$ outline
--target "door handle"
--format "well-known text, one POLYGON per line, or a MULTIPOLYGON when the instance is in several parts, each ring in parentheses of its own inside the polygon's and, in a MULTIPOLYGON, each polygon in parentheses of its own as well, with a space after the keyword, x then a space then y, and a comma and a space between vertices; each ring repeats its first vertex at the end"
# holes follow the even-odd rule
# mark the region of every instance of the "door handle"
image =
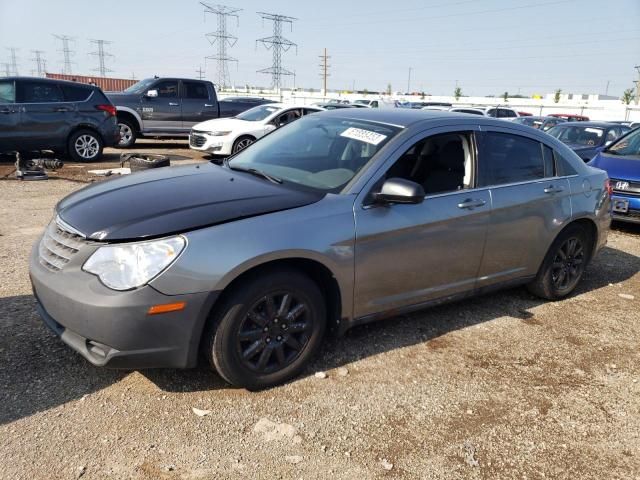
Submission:
POLYGON ((0 113, 5 114, 16 113, 16 110, 13 110, 9 108, 5 108, 1 110, 0 109, 0 113))
POLYGON ((467 209, 471 210, 475 208, 484 206, 487 202, 485 200, 477 199, 467 199, 463 202, 458 204, 458 208, 463 209, 467 209))
POLYGON ((179 103, 171 102, 169 102, 169 106, 179 106, 179 103))
POLYGON ((565 189, 562 187, 558 187, 551 185, 550 186, 544 189, 544 193, 549 194, 553 194, 562 192, 565 189))
POLYGON ((205 102, 204 107, 213 107, 213 105, 211 104, 206 104, 205 102))
POLYGON ((59 107, 54 110, 57 112, 67 112, 71 111, 71 109, 66 107, 59 107))

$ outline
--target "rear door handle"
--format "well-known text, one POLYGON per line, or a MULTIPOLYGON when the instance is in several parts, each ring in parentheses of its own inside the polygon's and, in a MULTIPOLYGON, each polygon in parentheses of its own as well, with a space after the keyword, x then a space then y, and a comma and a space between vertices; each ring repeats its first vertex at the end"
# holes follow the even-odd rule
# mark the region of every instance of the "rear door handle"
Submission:
POLYGON ((169 106, 179 106, 179 103, 169 102, 169 106))
POLYGON ((553 194, 560 193, 564 191, 564 188, 562 187, 558 187, 551 185, 550 186, 544 189, 544 193, 549 194, 553 194))
POLYGON ((71 109, 67 107, 59 107, 54 110, 57 112, 67 112, 71 111, 71 109))
POLYGON ((467 199, 463 202, 458 204, 458 208, 463 209, 467 209, 472 210, 472 209, 484 206, 486 204, 486 200, 476 199, 467 199))
POLYGON ((204 107, 213 107, 213 105, 211 104, 204 104, 204 107))

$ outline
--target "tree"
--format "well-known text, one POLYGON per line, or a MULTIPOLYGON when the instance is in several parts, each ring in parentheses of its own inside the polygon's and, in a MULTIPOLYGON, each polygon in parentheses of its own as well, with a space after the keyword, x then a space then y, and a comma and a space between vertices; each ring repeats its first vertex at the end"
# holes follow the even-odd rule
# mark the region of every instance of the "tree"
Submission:
POLYGON ((555 92, 554 99, 554 103, 559 103, 562 92, 562 90, 561 89, 557 89, 555 92))
POLYGON ((388 96, 389 94, 389 97, 392 93, 392 86, 389 82, 388 86, 387 84, 387 88, 386 92, 388 96))
POLYGON ((458 101, 462 95, 462 90, 460 87, 456 87, 454 91, 454 97, 456 101, 458 101))
POLYGON ((364 90, 363 88, 363 95, 366 96, 369 92, 368 93, 368 89, 365 88, 364 90))
POLYGON ((421 92, 421 97, 419 97, 423 100, 425 99, 426 95, 424 91, 421 92))
POLYGON ((621 100, 625 105, 630 105, 634 98, 634 88, 629 88, 624 91, 621 100))
POLYGON ((503 99, 505 103, 508 102, 509 94, 506 90, 503 95, 503 99))

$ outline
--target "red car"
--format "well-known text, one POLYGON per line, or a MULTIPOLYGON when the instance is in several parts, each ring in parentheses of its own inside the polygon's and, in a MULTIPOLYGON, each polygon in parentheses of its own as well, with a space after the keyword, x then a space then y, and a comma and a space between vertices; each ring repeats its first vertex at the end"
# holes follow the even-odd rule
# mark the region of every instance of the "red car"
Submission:
POLYGON ((590 121, 589 117, 573 114, 549 114, 548 116, 560 118, 567 120, 568 122, 579 121, 590 121))

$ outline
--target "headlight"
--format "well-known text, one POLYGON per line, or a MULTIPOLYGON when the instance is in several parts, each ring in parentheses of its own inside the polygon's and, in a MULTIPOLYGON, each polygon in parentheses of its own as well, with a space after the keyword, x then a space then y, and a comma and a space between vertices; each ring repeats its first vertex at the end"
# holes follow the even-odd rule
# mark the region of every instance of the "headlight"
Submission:
POLYGON ((208 135, 213 136, 226 136, 232 132, 230 131, 214 131, 212 132, 208 132, 208 135))
POLYGON ((97 275, 103 284, 109 288, 116 290, 129 290, 144 285, 154 278, 167 268, 175 261, 186 246, 186 239, 181 236, 168 238, 151 241, 117 245, 110 245, 101 247, 92 254, 82 267, 84 271, 97 275))

